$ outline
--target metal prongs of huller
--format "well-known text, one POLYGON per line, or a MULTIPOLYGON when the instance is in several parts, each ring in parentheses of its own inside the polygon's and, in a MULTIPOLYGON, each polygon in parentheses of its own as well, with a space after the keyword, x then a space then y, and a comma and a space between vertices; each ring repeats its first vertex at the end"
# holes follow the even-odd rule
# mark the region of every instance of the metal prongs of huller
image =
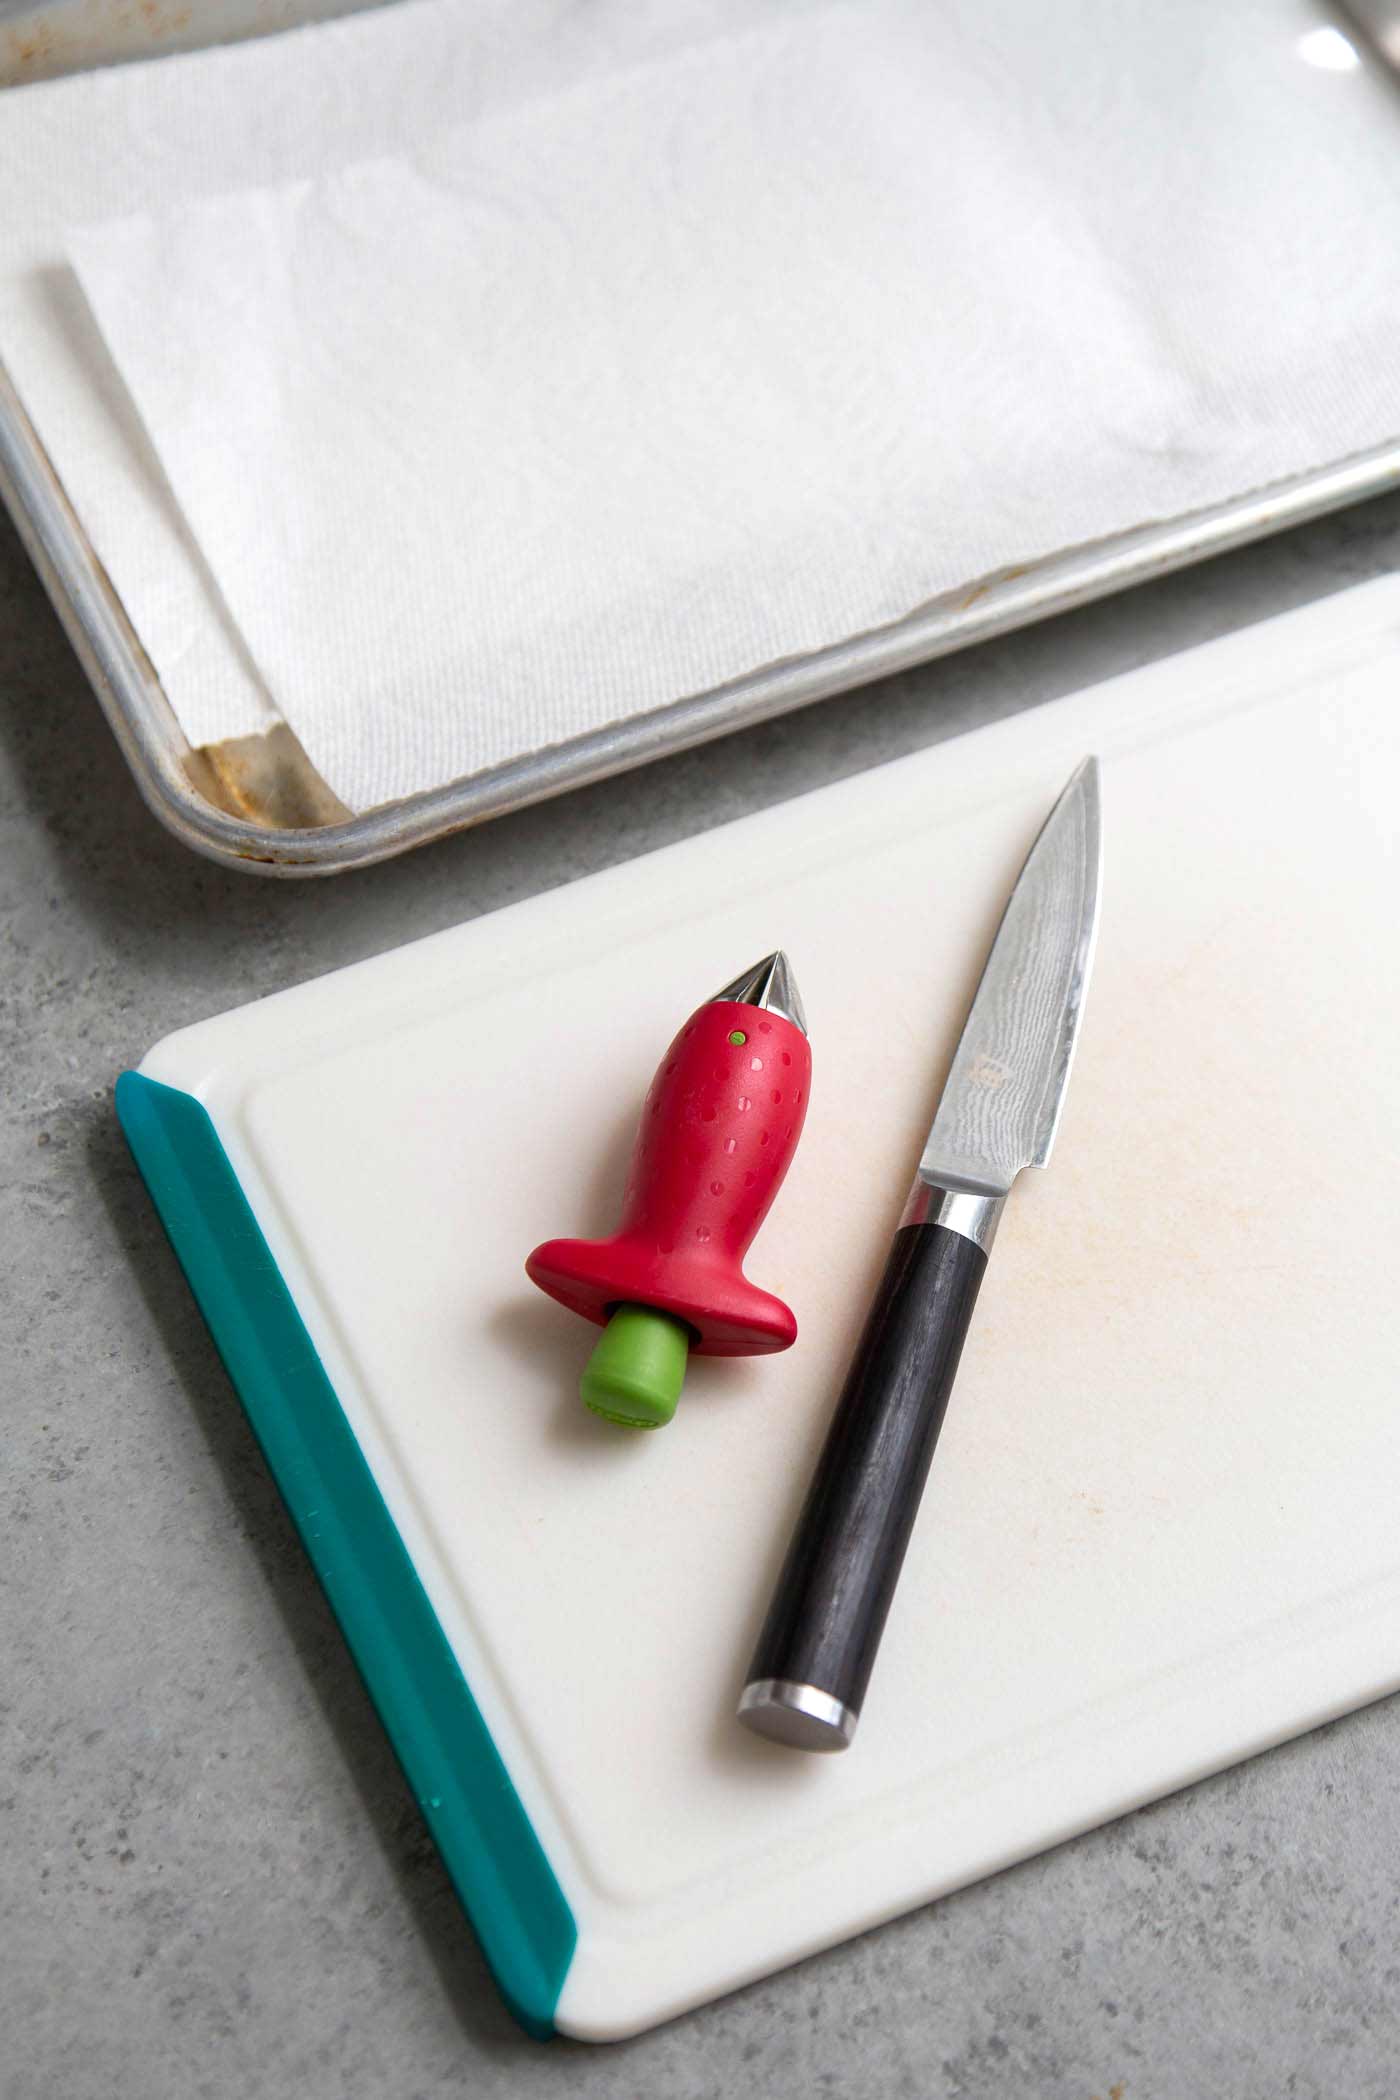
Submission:
POLYGON ((711 1003, 726 1001, 750 1005, 776 1014, 792 1022, 805 1036, 809 1033, 804 1010, 794 975, 783 950, 773 952, 714 995, 711 1003))

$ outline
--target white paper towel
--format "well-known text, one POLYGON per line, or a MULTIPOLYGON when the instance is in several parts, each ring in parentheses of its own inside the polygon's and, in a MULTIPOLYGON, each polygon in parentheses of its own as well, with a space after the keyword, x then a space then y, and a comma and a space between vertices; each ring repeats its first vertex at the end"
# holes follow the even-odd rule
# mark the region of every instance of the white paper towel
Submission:
POLYGON ((99 558, 115 584, 191 743, 198 745, 265 729, 279 719, 69 267, 66 242, 73 227, 255 184, 278 185, 386 152, 550 88, 681 46, 777 0, 639 1, 581 11, 565 0, 406 0, 383 11, 239 46, 101 71, 0 93, 0 351, 99 558))
MULTIPOLYGON (((337 793, 354 808, 415 791, 879 625, 997 568, 1213 502, 1387 439, 1400 430, 1399 116, 1383 82, 1310 66, 1298 47, 1317 22, 1300 0, 1078 7, 1034 17, 1011 0, 928 9, 884 0, 859 9, 699 6, 663 29, 605 4, 545 59, 546 8, 529 24, 435 4, 404 8, 309 37, 376 115, 347 126, 323 80, 293 154, 284 98, 256 188, 84 230, 70 242, 86 291, 208 567, 267 688, 337 793), (469 98, 441 90, 468 47, 497 61, 469 98), (364 81, 394 49, 391 92, 364 81)), ((117 566, 132 610, 157 589, 149 534, 117 566)), ((156 656, 180 704, 181 664, 156 656)))

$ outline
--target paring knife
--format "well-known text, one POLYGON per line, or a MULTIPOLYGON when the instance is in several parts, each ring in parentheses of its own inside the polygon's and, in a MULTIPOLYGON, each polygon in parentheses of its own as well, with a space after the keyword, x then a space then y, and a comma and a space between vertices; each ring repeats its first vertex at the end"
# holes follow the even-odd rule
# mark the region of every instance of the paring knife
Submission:
POLYGON ((953 1059, 913 1187, 796 1529, 739 1703, 739 1718, 751 1730, 792 1747, 833 1752, 851 1744, 995 1233, 1017 1172, 1049 1160, 1072 1062, 1096 934, 1101 867, 1099 770, 1091 756, 1073 774, 1031 849, 1007 906, 953 1059))

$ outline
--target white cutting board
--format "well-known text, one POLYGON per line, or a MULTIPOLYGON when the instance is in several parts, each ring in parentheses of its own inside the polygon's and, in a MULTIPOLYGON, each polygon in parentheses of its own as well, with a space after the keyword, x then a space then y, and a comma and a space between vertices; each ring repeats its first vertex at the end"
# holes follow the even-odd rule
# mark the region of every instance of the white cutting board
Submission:
POLYGON ((557 2024, 591 2038, 637 2030, 1400 1685, 1400 1214, 1400 949, 1393 847, 1400 782, 1400 587, 1384 581, 1270 623, 196 1027, 157 1046, 142 1070, 205 1101, 579 1925, 557 2024), (996 920, 1031 836, 1071 767, 1090 749, 1104 759, 1105 880, 1100 948, 1064 1123, 1050 1171, 1023 1177, 1002 1227, 854 1750, 822 1761, 754 1740, 731 1720, 749 1650, 996 920), (810 1017, 815 1077, 805 1138, 748 1270, 797 1309, 801 1340, 779 1359, 695 1363, 673 1427, 632 1437, 584 1415, 574 1387, 592 1332, 528 1287, 523 1257, 544 1236, 611 1226, 634 1116, 661 1049, 692 1006, 775 945, 791 956, 810 1017))

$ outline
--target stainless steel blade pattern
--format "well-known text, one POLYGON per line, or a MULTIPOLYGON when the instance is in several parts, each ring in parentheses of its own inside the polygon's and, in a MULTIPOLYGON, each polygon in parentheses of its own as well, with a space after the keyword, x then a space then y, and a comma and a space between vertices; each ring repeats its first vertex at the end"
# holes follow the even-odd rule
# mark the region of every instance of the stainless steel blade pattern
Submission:
POLYGON ((992 1196, 1004 1195, 1023 1166, 1044 1166, 1050 1155, 1069 1075, 1093 952, 1099 901, 1101 849, 1099 769, 1090 757, 1080 765, 1056 803, 1025 862, 1001 922, 955 1053, 919 1170, 920 1182, 992 1196))

